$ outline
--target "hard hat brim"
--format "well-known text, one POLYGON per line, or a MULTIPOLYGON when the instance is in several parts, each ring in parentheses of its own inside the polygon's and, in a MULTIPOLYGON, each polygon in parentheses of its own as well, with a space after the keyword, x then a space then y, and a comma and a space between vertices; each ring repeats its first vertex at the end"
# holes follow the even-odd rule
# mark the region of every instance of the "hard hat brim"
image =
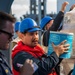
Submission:
POLYGON ((27 31, 29 32, 33 32, 42 30, 39 28, 33 28, 30 30, 27 31))

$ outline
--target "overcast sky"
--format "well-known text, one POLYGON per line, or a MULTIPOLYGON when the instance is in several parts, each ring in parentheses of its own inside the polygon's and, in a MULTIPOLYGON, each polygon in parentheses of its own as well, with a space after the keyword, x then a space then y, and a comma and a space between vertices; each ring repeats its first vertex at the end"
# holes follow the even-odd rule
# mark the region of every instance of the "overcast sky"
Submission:
MULTIPOLYGON (((12 5, 12 13, 15 14, 17 14, 15 15, 19 17, 22 16, 23 14, 27 14, 25 13, 29 12, 29 1, 31 0, 14 0, 13 4, 12 5)), ((57 11, 56 6, 56 0, 47 0, 47 13, 54 12, 56 12, 57 11)))

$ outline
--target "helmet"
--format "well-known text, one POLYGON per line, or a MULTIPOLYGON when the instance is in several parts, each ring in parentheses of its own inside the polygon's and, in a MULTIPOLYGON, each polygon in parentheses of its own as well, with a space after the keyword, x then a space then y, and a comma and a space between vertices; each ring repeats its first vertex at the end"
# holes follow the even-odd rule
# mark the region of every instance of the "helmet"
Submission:
POLYGON ((51 18, 53 17, 47 16, 46 16, 41 20, 40 25, 41 29, 45 29, 44 28, 48 22, 49 22, 54 19, 51 18))
POLYGON ((32 19, 30 18, 26 18, 21 22, 20 26, 20 30, 18 31, 23 32, 27 31, 30 32, 39 31, 40 29, 36 22, 32 19))
POLYGON ((20 30, 19 29, 20 22, 16 22, 14 28, 15 33, 16 32, 20 30))

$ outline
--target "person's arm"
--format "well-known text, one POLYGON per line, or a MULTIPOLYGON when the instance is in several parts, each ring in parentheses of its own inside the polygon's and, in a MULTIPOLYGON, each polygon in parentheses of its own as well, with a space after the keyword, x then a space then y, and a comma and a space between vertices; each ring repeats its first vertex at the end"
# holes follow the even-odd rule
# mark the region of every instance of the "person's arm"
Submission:
POLYGON ((66 7, 69 3, 65 1, 62 5, 61 9, 54 20, 53 24, 49 29, 49 31, 57 31, 60 26, 61 23, 64 17, 64 12, 66 8, 66 7))
MULTIPOLYGON (((40 60, 40 58, 38 59, 34 57, 30 54, 25 52, 20 52, 14 57, 13 61, 13 65, 17 72, 18 70, 20 73, 20 69, 17 65, 17 63, 21 64, 25 64, 23 63, 27 60, 25 59, 30 59, 34 61, 32 62, 34 62, 38 65, 38 69, 34 72, 34 75, 46 75, 53 70, 51 69, 54 68, 59 61, 58 57, 54 51, 50 56, 44 57, 43 56, 40 60)), ((28 69, 27 71, 29 71, 28 69)), ((25 73, 25 75, 26 75, 26 74, 25 73)))
POLYGON ((70 9, 69 11, 73 10, 74 7, 75 9, 75 4, 73 4, 70 9))
POLYGON ((59 12, 54 20, 53 24, 52 25, 49 29, 49 31, 57 31, 58 29, 59 28, 64 16, 64 13, 60 11, 59 12))

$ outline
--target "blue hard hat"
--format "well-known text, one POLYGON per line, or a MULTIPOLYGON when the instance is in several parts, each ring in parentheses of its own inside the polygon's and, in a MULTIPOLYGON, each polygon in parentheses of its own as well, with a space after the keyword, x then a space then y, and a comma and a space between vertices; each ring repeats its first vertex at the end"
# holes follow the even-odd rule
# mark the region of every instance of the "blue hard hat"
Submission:
POLYGON ((40 29, 36 22, 32 19, 30 18, 26 18, 21 22, 20 26, 20 30, 19 31, 23 33, 24 32, 26 31, 29 32, 39 31, 40 29))
POLYGON ((40 24, 41 29, 45 29, 44 28, 48 22, 49 22, 54 19, 51 18, 53 17, 47 16, 46 16, 43 18, 42 19, 40 23, 40 24))
POLYGON ((20 22, 16 22, 14 26, 14 30, 15 32, 19 31, 19 28, 20 22))

